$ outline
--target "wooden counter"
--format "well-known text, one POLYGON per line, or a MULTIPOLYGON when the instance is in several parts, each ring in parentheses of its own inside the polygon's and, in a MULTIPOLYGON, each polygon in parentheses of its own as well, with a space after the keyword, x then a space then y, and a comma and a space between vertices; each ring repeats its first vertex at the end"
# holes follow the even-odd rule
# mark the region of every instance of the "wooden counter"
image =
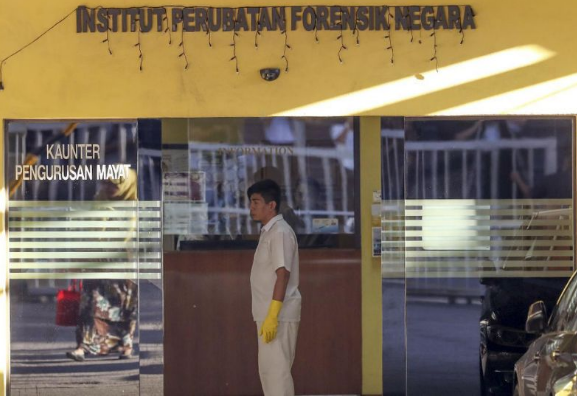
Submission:
MULTIPOLYGON (((254 252, 250 250, 235 251, 197 251, 165 253, 164 258, 165 356, 165 396, 188 395, 262 395, 257 366, 257 332, 251 315, 250 272, 254 252)), ((303 297, 302 314, 293 373, 297 394, 361 394, 361 258, 358 250, 320 249, 300 251, 300 290, 303 297)))

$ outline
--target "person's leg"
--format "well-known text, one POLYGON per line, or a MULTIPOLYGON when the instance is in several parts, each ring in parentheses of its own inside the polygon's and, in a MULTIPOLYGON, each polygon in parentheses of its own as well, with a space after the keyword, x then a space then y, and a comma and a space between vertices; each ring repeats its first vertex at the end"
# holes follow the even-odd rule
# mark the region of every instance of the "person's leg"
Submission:
MULTIPOLYGON (((296 343, 298 331, 298 323, 286 322, 279 322, 276 339, 266 345, 260 336, 258 342, 259 349, 258 353, 259 373, 263 390, 265 396, 294 396, 294 385, 291 373, 291 368, 295 357, 296 343)), ((257 323, 257 329, 260 329, 261 323, 257 323)))
POLYGON ((131 357, 133 353, 133 342, 136 325, 136 320, 130 320, 122 323, 122 330, 121 337, 122 335, 120 353, 119 359, 127 359, 131 357))

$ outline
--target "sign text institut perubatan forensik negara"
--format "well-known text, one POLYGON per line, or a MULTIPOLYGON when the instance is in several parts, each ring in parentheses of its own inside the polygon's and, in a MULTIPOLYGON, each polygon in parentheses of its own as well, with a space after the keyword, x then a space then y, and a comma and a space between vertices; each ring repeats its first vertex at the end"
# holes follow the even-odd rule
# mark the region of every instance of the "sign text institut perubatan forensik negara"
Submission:
POLYGON ((210 31, 255 31, 259 30, 280 31, 303 29, 307 31, 320 30, 357 30, 361 31, 398 30, 422 30, 445 29, 454 30, 475 29, 474 12, 471 6, 448 5, 443 6, 313 6, 220 8, 212 7, 183 7, 171 6, 161 7, 99 8, 78 7, 76 14, 78 33, 96 32, 134 32, 138 30, 144 33, 154 31, 160 32, 170 29, 175 32, 183 29, 187 32, 210 31))

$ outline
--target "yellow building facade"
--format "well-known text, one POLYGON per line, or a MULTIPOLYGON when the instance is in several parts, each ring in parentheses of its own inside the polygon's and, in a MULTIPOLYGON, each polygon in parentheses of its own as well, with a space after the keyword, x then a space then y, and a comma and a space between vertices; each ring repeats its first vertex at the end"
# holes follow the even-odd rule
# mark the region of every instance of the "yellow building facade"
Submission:
MULTIPOLYGON (((381 333, 382 308, 380 261, 370 255, 370 240, 372 192, 380 189, 380 116, 406 117, 549 116, 577 114, 577 66, 574 45, 576 2, 565 0, 550 4, 527 1, 472 0, 458 7, 463 14, 467 5, 474 11, 474 29, 420 29, 341 31, 338 26, 331 30, 306 31, 300 24, 293 30, 238 31, 237 37, 230 31, 197 32, 165 31, 164 20, 161 32, 115 31, 77 33, 77 7, 82 5, 68 0, 56 2, 33 0, 24 2, 6 1, 0 2, 0 64, 3 89, 0 94, 0 148, 4 143, 4 127, 9 120, 108 120, 150 118, 262 117, 289 116, 360 116, 362 255, 362 393, 372 395, 383 393, 381 333), (275 81, 264 81, 259 70, 278 67, 280 75, 275 81)), ((0 256, 0 315, 4 320, 0 330, 0 371, 5 374, 9 366, 9 300, 7 296, 7 256, 0 256)), ((306 7, 320 5, 291 0, 283 3, 258 0, 245 5, 253 7, 306 7)), ((132 1, 82 4, 88 8, 143 7, 143 3, 132 1)), ((4 150, 0 150, 1 211, 7 208, 4 150)), ((445 5, 429 0, 421 2, 412 17, 420 16, 426 6, 437 8, 445 5)), ((5 219, 2 215, 0 246, 6 252, 5 219)), ((221 1, 209 7, 240 7, 244 4, 221 1)), ((208 5, 192 0, 181 7, 202 7, 208 5)), ((6 395, 7 375, 2 375, 1 393, 6 395)), ((405 7, 411 4, 395 0, 390 7, 405 7)), ((380 2, 366 1, 362 6, 383 7, 380 2)), ((360 7, 354 0, 342 7, 360 7)), ((156 1, 145 5, 163 7, 163 3, 156 1)))

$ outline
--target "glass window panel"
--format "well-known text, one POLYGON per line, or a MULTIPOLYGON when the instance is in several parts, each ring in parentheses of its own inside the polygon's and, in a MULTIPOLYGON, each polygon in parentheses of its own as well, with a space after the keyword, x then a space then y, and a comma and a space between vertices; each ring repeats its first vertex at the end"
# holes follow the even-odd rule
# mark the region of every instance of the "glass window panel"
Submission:
POLYGON ((498 392, 511 390, 513 365, 534 338, 523 330, 529 304, 542 299, 550 312, 574 267, 573 213, 574 137, 573 120, 566 118, 518 118, 455 119, 406 119, 404 134, 387 127, 388 120, 383 119, 383 283, 394 276, 396 270, 404 270, 406 294, 407 394, 463 394, 477 391, 498 392), (404 179, 404 196, 396 180, 401 173, 404 179), (404 155, 402 163, 393 160, 401 149, 404 155))
MULTIPOLYGON (((136 122, 108 122, 34 123, 12 122, 7 125, 7 147, 6 178, 9 182, 8 235, 11 318, 10 327, 11 345, 10 385, 12 394, 49 394, 73 387, 78 394, 92 391, 108 393, 139 394, 142 345, 139 336, 144 329, 138 325, 139 304, 154 299, 161 307, 161 295, 148 287, 148 282, 161 280, 160 203, 149 194, 147 200, 138 201, 138 173, 140 161, 150 158, 150 153, 138 152, 138 128, 136 122)), ((162 363, 162 349, 156 349, 157 362, 162 363)), ((162 313, 156 312, 157 322, 161 323, 162 313)))
POLYGON ((251 272, 262 225, 250 218, 247 190, 254 182, 268 178, 275 180, 282 189, 281 213, 296 233, 299 259, 298 279, 292 272, 290 279, 297 279, 303 300, 295 360, 292 372, 297 394, 359 394, 362 388, 361 297, 361 254, 356 241, 358 230, 355 179, 356 166, 355 143, 358 132, 352 118, 215 118, 163 120, 162 175, 163 180, 165 299, 166 394, 217 395, 263 394, 258 369, 258 341, 254 318, 251 313, 251 272))
POLYGON ((242 246, 244 241, 253 241, 259 230, 249 217, 246 190, 255 180, 274 179, 282 188, 281 214, 297 233, 300 247, 354 247, 355 221, 355 135, 352 118, 294 118, 278 117, 234 119, 230 118, 188 119, 180 127, 180 142, 166 142, 163 147, 163 185, 164 189, 165 245, 177 250, 191 249, 195 246, 223 245, 223 241, 230 241, 229 246, 242 246))

